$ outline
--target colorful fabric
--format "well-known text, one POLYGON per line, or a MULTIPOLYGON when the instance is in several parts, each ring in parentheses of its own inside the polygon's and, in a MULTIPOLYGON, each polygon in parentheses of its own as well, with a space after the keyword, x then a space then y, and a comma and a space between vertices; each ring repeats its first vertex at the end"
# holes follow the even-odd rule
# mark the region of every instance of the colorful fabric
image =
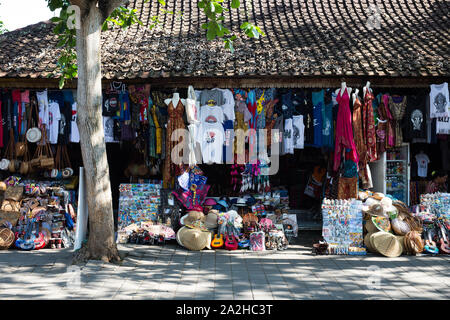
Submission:
POLYGON ((334 158, 334 163, 333 168, 336 172, 340 166, 342 154, 346 149, 350 149, 350 159, 357 163, 359 159, 353 137, 352 122, 352 117, 349 106, 349 96, 346 88, 343 95, 341 89, 336 99, 339 105, 339 109, 336 127, 335 151, 334 158))
POLYGON ((375 127, 374 114, 373 109, 372 102, 375 98, 373 94, 367 90, 364 98, 363 113, 363 130, 366 146, 367 152, 367 156, 366 158, 367 162, 372 162, 377 160, 376 139, 375 127))

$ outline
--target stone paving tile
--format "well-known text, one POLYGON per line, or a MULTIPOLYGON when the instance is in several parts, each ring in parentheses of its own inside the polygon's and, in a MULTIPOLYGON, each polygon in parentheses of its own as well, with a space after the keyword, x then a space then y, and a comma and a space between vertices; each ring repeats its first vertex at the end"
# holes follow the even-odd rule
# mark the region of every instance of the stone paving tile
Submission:
POLYGON ((10 251, 0 253, 0 299, 172 299, 233 300, 247 299, 252 300, 271 299, 365 299, 369 300, 386 299, 450 299, 450 280, 449 276, 450 258, 446 256, 431 257, 427 256, 388 258, 376 255, 362 257, 342 256, 314 256, 307 250, 273 252, 215 251, 191 252, 176 246, 153 247, 134 245, 119 245, 120 250, 129 254, 121 264, 106 264, 100 261, 92 261, 76 266, 71 266, 71 250, 51 250, 35 252, 10 251), (81 288, 75 291, 69 288, 71 267, 80 272, 81 288), (370 280, 376 273, 373 268, 379 268, 380 285, 378 290, 370 290, 370 280))

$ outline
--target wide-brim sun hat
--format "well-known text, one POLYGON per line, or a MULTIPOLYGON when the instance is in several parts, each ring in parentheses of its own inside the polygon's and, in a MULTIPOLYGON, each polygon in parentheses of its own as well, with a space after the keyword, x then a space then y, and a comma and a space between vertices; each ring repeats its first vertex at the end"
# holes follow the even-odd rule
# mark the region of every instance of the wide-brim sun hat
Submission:
POLYGON ((31 128, 27 131, 26 136, 27 140, 31 143, 35 143, 41 140, 42 134, 39 128, 35 127, 33 128, 31 128))
POLYGON ((195 251, 199 251, 207 247, 209 242, 211 238, 211 233, 202 231, 197 229, 192 229, 187 227, 183 227, 178 231, 177 236, 179 242, 187 249, 195 251))
POLYGON ((201 231, 208 231, 208 229, 205 224, 204 221, 198 220, 197 220, 190 222, 186 222, 185 226, 192 229, 197 229, 201 231))
POLYGON ((401 255, 403 251, 403 246, 400 242, 398 238, 394 235, 388 232, 381 231, 376 233, 371 236, 372 242, 374 249, 381 254, 387 257, 397 257, 401 255))
POLYGON ((368 251, 372 253, 377 253, 377 251, 373 247, 370 241, 370 237, 375 233, 367 233, 365 237, 364 238, 364 243, 367 248, 368 251))
POLYGON ((216 203, 222 206, 227 209, 229 207, 228 203, 224 200, 220 200, 216 203))
POLYGON ((208 198, 208 200, 207 198, 203 204, 205 206, 213 206, 217 204, 216 200, 212 198, 208 198))
POLYGON ((365 220, 365 227, 368 233, 374 233, 378 231, 379 231, 375 225, 373 223, 371 218, 367 220, 365 220))
POLYGON ((236 204, 237 207, 246 207, 247 205, 247 203, 245 199, 243 198, 239 198, 236 204))
POLYGON ((379 192, 375 192, 371 197, 375 199, 375 200, 379 200, 380 202, 384 197, 385 199, 385 195, 384 194, 379 192))
POLYGON ((210 211, 206 217, 205 221, 205 225, 208 229, 212 229, 217 228, 218 224, 218 215, 212 210, 210 210, 210 211))
POLYGON ((391 231, 391 226, 389 218, 377 216, 376 217, 372 217, 371 220, 375 227, 380 231, 388 232, 391 231))
POLYGON ((368 211, 366 212, 371 216, 380 216, 385 217, 385 216, 383 208, 380 204, 374 204, 370 206, 368 211))

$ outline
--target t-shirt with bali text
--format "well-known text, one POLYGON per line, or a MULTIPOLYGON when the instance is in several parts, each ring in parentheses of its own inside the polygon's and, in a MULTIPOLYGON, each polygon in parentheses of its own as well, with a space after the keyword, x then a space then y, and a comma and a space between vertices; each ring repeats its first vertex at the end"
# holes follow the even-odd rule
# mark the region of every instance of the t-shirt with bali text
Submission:
POLYGON ((418 176, 421 177, 427 177, 428 164, 430 161, 429 157, 425 154, 424 153, 420 153, 415 156, 417 162, 418 168, 418 176))

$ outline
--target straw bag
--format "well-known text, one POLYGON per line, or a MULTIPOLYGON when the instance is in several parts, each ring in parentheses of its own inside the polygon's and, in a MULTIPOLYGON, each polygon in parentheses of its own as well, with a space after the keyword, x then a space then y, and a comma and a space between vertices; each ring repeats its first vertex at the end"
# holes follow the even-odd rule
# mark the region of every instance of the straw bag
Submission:
POLYGON ((18 221, 20 217, 20 212, 16 211, 0 211, 0 226, 4 224, 3 223, 7 222, 11 224, 14 228, 16 226, 18 221))
POLYGON ((65 145, 58 145, 56 154, 55 159, 55 168, 57 172, 56 178, 67 178, 73 175, 73 170, 71 167, 71 163, 68 155, 67 146, 65 145))
POLYGON ((40 169, 47 170, 54 168, 55 162, 53 156, 52 150, 47 138, 46 130, 46 126, 44 124, 42 131, 43 131, 41 141, 37 148, 32 161, 31 160, 31 165, 40 169))
POLYGON ((406 253, 409 254, 415 255, 424 251, 424 243, 419 232, 415 231, 410 231, 405 235, 403 240, 406 253))
POLYGON ((12 200, 3 200, 2 205, 0 210, 10 212, 20 212, 20 202, 12 200))
POLYGON ((22 198, 24 190, 24 187, 22 186, 8 186, 6 190, 4 196, 5 199, 8 200, 20 201, 22 198))
POLYGON ((11 247, 14 242, 15 238, 14 233, 8 228, 0 228, 0 250, 6 250, 11 247))
POLYGON ((0 169, 3 170, 8 170, 13 169, 16 167, 14 165, 10 166, 11 161, 14 159, 14 135, 13 130, 11 127, 9 134, 9 140, 7 146, 5 150, 4 158, 2 160, 0 164, 0 169))
POLYGON ((25 153, 23 159, 20 166, 19 173, 22 175, 27 175, 31 170, 30 157, 28 144, 25 141, 25 153))

